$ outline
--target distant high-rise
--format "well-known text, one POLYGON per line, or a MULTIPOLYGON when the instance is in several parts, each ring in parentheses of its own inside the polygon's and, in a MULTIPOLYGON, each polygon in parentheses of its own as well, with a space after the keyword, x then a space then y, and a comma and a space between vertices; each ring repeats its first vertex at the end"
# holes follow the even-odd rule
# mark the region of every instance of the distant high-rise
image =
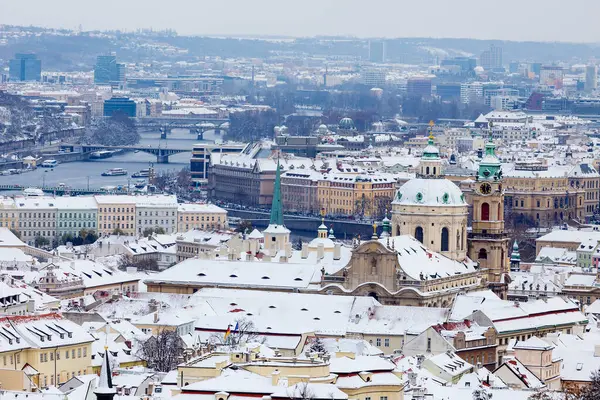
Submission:
POLYGON ((126 77, 125 74, 125 65, 117 63, 116 55, 101 55, 97 57, 97 61, 94 70, 94 84, 116 84, 124 82, 126 77))
POLYGON ((17 53, 14 59, 9 61, 9 77, 11 81, 41 81, 41 60, 39 60, 35 54, 27 54, 17 53))
POLYGON ((467 57, 456 57, 452 58, 441 60, 441 66, 456 66, 460 67, 462 73, 464 73, 473 71, 476 66, 476 59, 467 57))
POLYGON ((559 89, 563 88, 563 83, 564 71, 562 67, 554 66, 542 66, 540 72, 540 77, 539 84, 545 85, 559 89))
POLYGON ((480 65, 486 70, 500 69, 503 66, 502 61, 502 47, 491 44, 490 49, 485 51, 481 53, 480 60, 480 65))
POLYGON ((360 79, 361 83, 368 86, 372 88, 374 87, 383 88, 386 83, 386 72, 384 69, 374 68, 366 68, 361 71, 361 75, 360 79))
POLYGON ((386 59, 386 44, 384 40, 369 40, 369 61, 375 63, 384 63, 386 59))
POLYGON ((412 96, 425 97, 430 97, 432 90, 432 81, 430 78, 420 77, 410 77, 407 82, 407 94, 412 96))
POLYGON ((585 86, 585 91, 590 92, 596 89, 598 81, 597 80, 597 76, 598 72, 597 67, 595 64, 591 64, 586 67, 585 86))

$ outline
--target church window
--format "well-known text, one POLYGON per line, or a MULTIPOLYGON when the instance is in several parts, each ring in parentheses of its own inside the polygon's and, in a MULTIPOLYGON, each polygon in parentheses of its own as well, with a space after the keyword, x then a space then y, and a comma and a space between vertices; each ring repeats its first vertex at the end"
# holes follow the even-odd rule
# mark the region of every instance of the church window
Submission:
POLYGON ((433 175, 436 175, 436 167, 433 167, 433 175))
POLYGON ((490 208, 489 203, 485 202, 481 205, 481 220, 485 221, 489 221, 490 217, 490 208))
POLYGON ((456 249, 459 250, 457 249, 461 248, 460 232, 461 231, 457 230, 456 235, 456 249))
POLYGON ((487 250, 485 248, 481 248, 483 249, 480 249, 478 255, 478 259, 486 259, 487 261, 487 250))
POLYGON ((423 243, 424 237, 424 235, 423 228, 419 226, 415 228, 415 237, 419 242, 423 243))
POLYGON ((426 175, 429 175, 430 173, 430 168, 428 167, 426 167, 426 175))
POLYGON ((444 203, 448 203, 449 201, 449 195, 448 193, 444 193, 442 197, 443 204, 444 203))
POLYGON ((442 252, 447 251, 449 251, 449 233, 448 228, 444 227, 441 231, 441 250, 442 252))
POLYGON ((422 202, 423 198, 423 194, 420 192, 418 192, 416 196, 416 200, 419 202, 422 202))

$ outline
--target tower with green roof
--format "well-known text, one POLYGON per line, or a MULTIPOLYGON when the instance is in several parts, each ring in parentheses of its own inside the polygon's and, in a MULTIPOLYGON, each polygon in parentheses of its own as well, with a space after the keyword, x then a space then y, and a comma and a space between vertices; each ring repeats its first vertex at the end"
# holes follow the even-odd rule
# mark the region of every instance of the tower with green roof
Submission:
POLYGON ((519 250, 519 248, 517 240, 515 240, 513 244, 512 252, 510 258, 510 267, 511 271, 519 271, 520 269, 520 264, 521 258, 519 250))
POLYGON ((510 271, 509 260, 509 239, 504 232, 504 196, 502 184, 502 178, 501 163, 495 152, 495 146, 492 136, 492 124, 489 123, 489 138, 485 146, 485 152, 481 160, 472 192, 472 210, 473 216, 471 233, 469 235, 469 258, 478 262, 481 268, 487 270, 489 286, 496 294, 505 299, 507 295, 507 283, 510 271))
POLYGON ((421 159, 419 165, 419 175, 423 178, 441 178, 443 173, 442 168, 442 162, 438 148, 434 144, 433 128, 434 124, 431 120, 429 126, 429 133, 428 144, 423 150, 421 159))
POLYGON ((278 159, 275 176, 273 194, 272 205, 270 217, 270 222, 267 228, 263 231, 264 239, 264 245, 265 249, 272 253, 285 250, 288 245, 290 238, 290 231, 284 226, 283 209, 281 191, 281 166, 278 159))
POLYGON ((502 178, 501 165, 500 161, 495 152, 496 147, 493 141, 492 134, 492 125, 490 122, 490 128, 489 139, 485 146, 485 152, 483 157, 479 165, 477 177, 477 181, 489 181, 493 182, 500 181, 502 178))

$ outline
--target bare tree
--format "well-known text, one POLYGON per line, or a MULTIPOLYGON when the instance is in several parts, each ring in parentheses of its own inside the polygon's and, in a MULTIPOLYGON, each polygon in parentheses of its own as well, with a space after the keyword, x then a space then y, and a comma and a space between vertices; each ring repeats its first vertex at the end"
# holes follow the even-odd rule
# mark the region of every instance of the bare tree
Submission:
POLYGON ((290 399, 299 400, 310 400, 314 398, 314 393, 310 388, 308 382, 301 382, 287 389, 287 395, 290 399))
POLYGON ((472 393, 472 396, 473 400, 488 400, 492 399, 493 395, 488 389, 482 386, 477 387, 472 393))
POLYGON ((553 400, 551 396, 545 391, 538 391, 528 397, 528 400, 553 400))
POLYGON ((228 327, 231 329, 231 333, 225 338, 225 334, 215 333, 208 339, 214 344, 219 344, 234 347, 247 343, 254 342, 265 343, 266 338, 256 332, 255 326, 253 322, 242 318, 235 321, 235 325, 228 327))
POLYGON ((591 383, 582 390, 580 400, 595 400, 600 399, 600 369, 591 373, 591 383))
POLYGON ((174 330, 170 330, 162 329, 157 336, 152 336, 141 344, 137 356, 147 362, 148 367, 153 369, 158 372, 168 372, 176 368, 181 361, 183 356, 184 350, 183 342, 178 333, 174 330))

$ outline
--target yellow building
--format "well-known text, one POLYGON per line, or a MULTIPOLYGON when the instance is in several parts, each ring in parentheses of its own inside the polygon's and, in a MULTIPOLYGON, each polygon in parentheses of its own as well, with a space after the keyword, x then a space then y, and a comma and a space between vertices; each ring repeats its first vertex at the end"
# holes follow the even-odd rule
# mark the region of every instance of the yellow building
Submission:
POLYGON ((317 183, 317 196, 318 208, 322 210, 329 215, 359 215, 367 217, 382 217, 386 210, 390 210, 396 189, 395 184, 397 180, 390 174, 381 173, 372 175, 333 173, 324 175, 317 183))
POLYGON ((0 337, 0 368, 24 369, 37 386, 43 387, 60 384, 75 376, 84 375, 92 372, 91 363, 91 348, 94 338, 77 324, 63 318, 59 314, 52 313, 33 316, 16 316, 6 317, 0 320, 4 327, 4 332, 0 337))
POLYGON ((130 196, 108 195, 100 195, 95 196, 98 206, 98 230, 99 234, 104 235, 110 234, 119 229, 123 234, 132 236, 136 234, 135 226, 136 208, 136 202, 134 197, 130 196))
POLYGON ((14 199, 6 197, 0 197, 0 227, 3 227, 15 230, 17 230, 18 224, 18 216, 19 214, 16 207, 14 199))
MULTIPOLYGON (((580 179, 568 178, 573 166, 554 166, 550 167, 539 164, 518 164, 514 170, 506 172, 503 177, 507 210, 507 219, 524 218, 538 226, 551 226, 565 222, 571 219, 577 219, 581 221, 586 221, 586 190, 580 186, 580 179)), ((581 178, 581 182, 587 185, 592 178, 581 178)), ((589 212, 593 214, 594 208, 589 212)), ((596 206, 599 200, 595 200, 596 206)))
MULTIPOLYGON (((253 376, 262 381, 261 394, 279 398, 281 394, 281 382, 286 382, 286 398, 294 399, 307 398, 296 392, 303 387, 312 392, 319 392, 320 387, 328 392, 327 398, 333 400, 345 398, 356 399, 378 399, 403 400, 403 386, 400 372, 395 371, 395 364, 389 360, 378 356, 358 356, 351 352, 338 352, 332 355, 315 353, 306 359, 285 356, 267 357, 260 354, 261 345, 231 352, 210 353, 194 359, 178 367, 177 382, 182 389, 182 395, 215 393, 215 398, 220 399, 220 393, 233 391, 233 386, 237 385, 236 395, 244 396, 245 392, 239 385, 239 379, 246 379, 251 381, 253 376), (271 388, 263 380, 270 377, 271 388)), ((256 396, 256 389, 249 387, 247 394, 256 396)))
POLYGON ((228 228, 227 217, 227 211, 213 204, 180 204, 177 211, 178 215, 177 218, 178 222, 177 227, 178 232, 186 232, 193 229, 208 230, 218 230, 228 228))

